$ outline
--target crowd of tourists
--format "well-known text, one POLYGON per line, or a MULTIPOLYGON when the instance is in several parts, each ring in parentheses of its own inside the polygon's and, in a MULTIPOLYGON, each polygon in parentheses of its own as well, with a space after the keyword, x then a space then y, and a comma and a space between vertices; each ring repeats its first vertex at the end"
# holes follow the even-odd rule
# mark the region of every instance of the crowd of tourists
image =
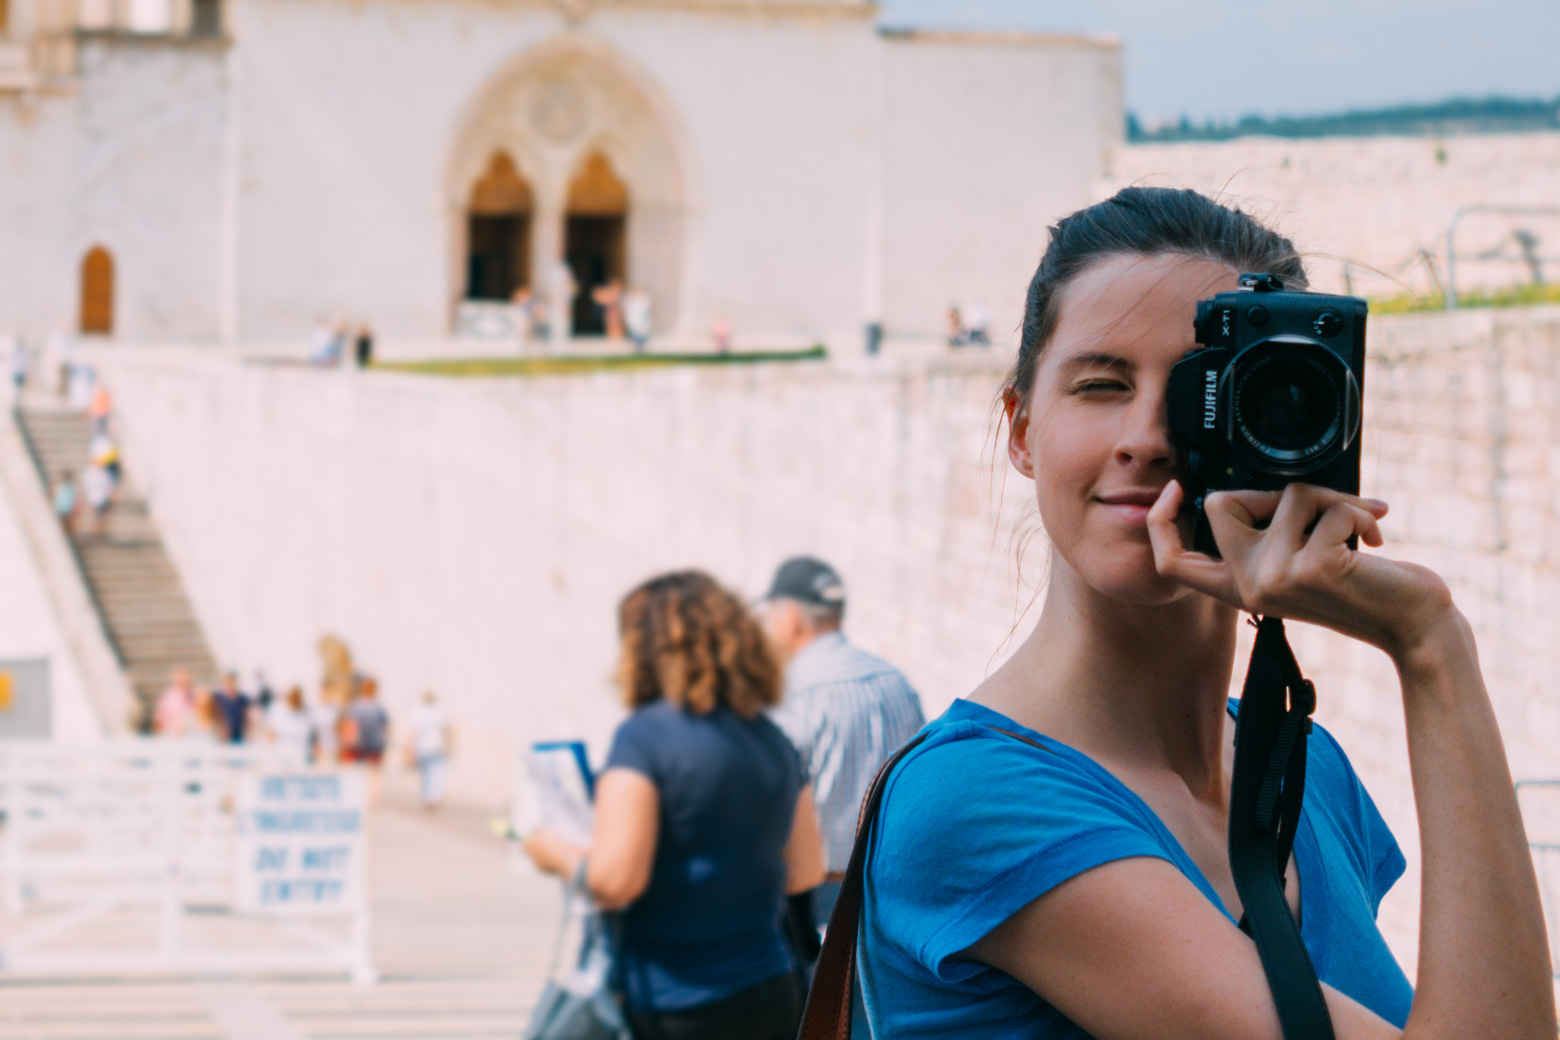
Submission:
MULTIPOLYGON (((196 685, 189 670, 179 668, 152 708, 150 729, 158 737, 218 744, 274 747, 291 761, 317 766, 355 765, 378 771, 393 748, 391 718, 380 697, 377 679, 366 675, 353 676, 345 697, 322 693, 310 699, 296 683, 278 695, 262 673, 256 673, 253 684, 245 690, 236 671, 227 671, 215 688, 196 685)), ((399 745, 421 776, 421 801, 426 808, 436 809, 443 800, 451 736, 450 722, 435 694, 428 691, 404 719, 399 745)))

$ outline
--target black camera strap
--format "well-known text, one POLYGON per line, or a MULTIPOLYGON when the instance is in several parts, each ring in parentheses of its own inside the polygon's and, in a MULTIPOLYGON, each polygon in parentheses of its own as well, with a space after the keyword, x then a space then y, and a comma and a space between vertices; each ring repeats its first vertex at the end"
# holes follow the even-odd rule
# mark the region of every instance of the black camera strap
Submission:
POLYGON ((1246 914, 1240 924, 1256 943, 1279 1016, 1284 1040, 1334 1040, 1332 1025, 1318 978, 1284 894, 1284 877, 1300 816, 1304 792, 1307 744, 1316 699, 1312 684, 1302 676, 1279 617, 1262 617, 1246 676, 1237 720, 1229 824, 1229 855, 1233 879, 1246 914))

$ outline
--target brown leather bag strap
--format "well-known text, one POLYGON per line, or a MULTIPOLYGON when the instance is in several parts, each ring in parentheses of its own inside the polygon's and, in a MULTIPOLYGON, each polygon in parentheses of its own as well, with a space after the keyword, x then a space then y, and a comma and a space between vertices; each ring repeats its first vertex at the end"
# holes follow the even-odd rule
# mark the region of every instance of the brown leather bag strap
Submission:
MULTIPOLYGON (((856 953, 864 894, 864 874, 872 830, 890 774, 905 756, 926 739, 924 731, 897 751, 879 770, 868 789, 859 816, 855 841, 838 897, 830 917, 822 949, 817 962, 798 1040, 850 1040, 852 1005, 856 973, 856 953)), ((987 727, 1048 753, 1054 753, 1037 741, 1006 729, 987 727)))

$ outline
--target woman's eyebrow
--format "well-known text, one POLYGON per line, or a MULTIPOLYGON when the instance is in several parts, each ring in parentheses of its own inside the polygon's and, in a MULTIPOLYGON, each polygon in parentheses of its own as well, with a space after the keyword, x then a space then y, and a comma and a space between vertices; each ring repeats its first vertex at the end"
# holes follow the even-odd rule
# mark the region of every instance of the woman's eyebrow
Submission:
POLYGON ((1118 368, 1131 370, 1135 368, 1135 364, 1126 358, 1101 352, 1085 352, 1068 357, 1062 362, 1063 366, 1071 369, 1086 368, 1118 368))

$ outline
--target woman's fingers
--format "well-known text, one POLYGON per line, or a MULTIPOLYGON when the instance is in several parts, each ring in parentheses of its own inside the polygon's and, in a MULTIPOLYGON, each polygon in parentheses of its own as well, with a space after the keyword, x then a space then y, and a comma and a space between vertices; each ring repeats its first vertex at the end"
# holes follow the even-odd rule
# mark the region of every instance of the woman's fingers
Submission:
POLYGON ((1185 586, 1235 605, 1239 605, 1227 566, 1223 561, 1186 548, 1177 520, 1185 493, 1177 481, 1171 481, 1163 490, 1148 515, 1148 530, 1157 569, 1160 575, 1185 586))
POLYGON ((1227 557, 1232 553, 1240 553, 1255 545, 1268 525, 1280 504, 1280 492, 1242 490, 1219 492, 1208 495, 1204 501, 1204 508, 1220 552, 1227 557))
POLYGON ((1323 550, 1342 545, 1351 537, 1358 536, 1368 545, 1379 546, 1383 542, 1375 514, 1349 501, 1338 501, 1327 507, 1313 529, 1306 544, 1306 549, 1315 546, 1323 550))

